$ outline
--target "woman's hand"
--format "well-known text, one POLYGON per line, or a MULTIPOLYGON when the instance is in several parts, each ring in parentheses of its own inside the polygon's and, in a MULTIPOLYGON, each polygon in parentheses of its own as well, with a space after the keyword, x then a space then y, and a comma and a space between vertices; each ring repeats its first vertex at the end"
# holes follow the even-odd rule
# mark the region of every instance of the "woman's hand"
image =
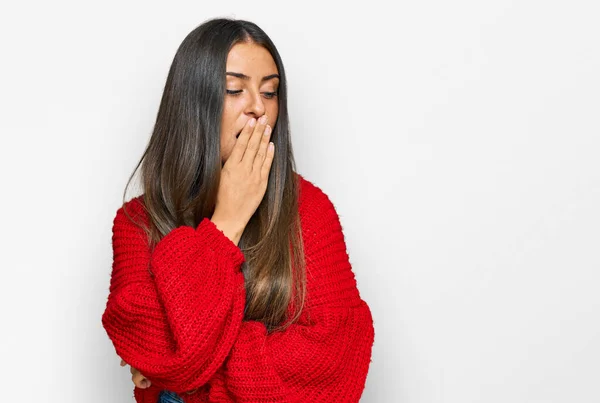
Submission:
MULTIPOLYGON (((132 367, 130 367, 130 371, 132 375, 132 380, 136 387, 143 389, 144 389, 150 386, 151 384, 150 380, 149 380, 142 375, 138 370, 132 367)), ((128 365, 122 358, 121 361, 120 366, 122 367, 126 365, 128 365)))
POLYGON ((255 118, 249 120, 239 136, 233 149, 222 169, 220 182, 215 209, 213 217, 224 222, 237 226, 236 230, 243 230, 258 207, 265 194, 274 155, 274 146, 269 147, 269 141, 271 133, 271 129, 267 123, 266 114, 256 122, 255 118))

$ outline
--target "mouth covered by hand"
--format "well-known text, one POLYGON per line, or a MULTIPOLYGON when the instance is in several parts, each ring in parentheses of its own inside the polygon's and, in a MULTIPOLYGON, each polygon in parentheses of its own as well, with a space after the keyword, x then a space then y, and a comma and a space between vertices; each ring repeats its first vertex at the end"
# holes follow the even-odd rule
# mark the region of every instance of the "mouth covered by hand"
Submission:
POLYGON ((240 135, 243 130, 243 127, 242 130, 241 128, 235 136, 236 139, 239 138, 240 135))

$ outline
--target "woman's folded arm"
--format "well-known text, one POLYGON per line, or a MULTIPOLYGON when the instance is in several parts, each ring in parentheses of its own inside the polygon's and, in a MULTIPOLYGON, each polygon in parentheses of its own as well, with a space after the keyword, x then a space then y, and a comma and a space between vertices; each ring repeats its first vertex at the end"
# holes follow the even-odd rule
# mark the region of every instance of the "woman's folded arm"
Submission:
POLYGON ((210 401, 239 402, 358 402, 363 391, 371 358, 371 350, 374 338, 371 313, 366 303, 362 302, 359 306, 349 308, 321 309, 311 312, 315 324, 294 324, 283 332, 267 335, 265 326, 259 322, 245 321, 221 373, 211 380, 210 401))
POLYGON ((223 368, 210 382, 210 401, 261 402, 358 402, 364 389, 374 341, 373 319, 368 304, 361 299, 351 267, 339 218, 330 200, 317 188, 317 196, 309 214, 310 218, 303 224, 308 283, 308 300, 300 320, 283 331, 267 334, 266 328, 262 323, 254 321, 243 321, 241 329, 223 368))
MULTIPOLYGON (((245 302, 244 278, 240 268, 245 256, 207 217, 195 228, 183 226, 174 229, 160 240, 153 251, 150 250, 145 232, 129 220, 120 207, 113 222, 113 265, 110 290, 102 323, 118 355, 152 382, 154 386, 178 392, 192 390, 206 383, 223 363, 237 337, 242 321, 245 302)), ((139 202, 136 198, 127 211, 137 219, 144 219, 139 202)))

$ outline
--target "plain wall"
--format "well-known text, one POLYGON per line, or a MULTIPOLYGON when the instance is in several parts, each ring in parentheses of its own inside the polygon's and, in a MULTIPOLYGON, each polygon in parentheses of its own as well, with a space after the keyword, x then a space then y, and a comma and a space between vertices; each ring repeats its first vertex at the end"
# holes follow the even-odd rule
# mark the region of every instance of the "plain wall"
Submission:
POLYGON ((127 180, 149 139, 170 63, 182 39, 205 19, 221 16, 253 20, 269 34, 280 51, 289 79, 289 104, 293 143, 299 172, 328 194, 339 212, 360 293, 372 308, 376 334, 371 366, 362 402, 446 403, 487 402, 600 402, 600 137, 600 46, 599 5, 592 1, 514 1, 326 2, 234 1, 223 2, 179 1, 13 2, 0 8, 0 73, 2 209, 1 318, 2 396, 9 400, 56 402, 133 402, 129 367, 123 369, 100 322, 108 293, 112 257, 111 226, 127 180))

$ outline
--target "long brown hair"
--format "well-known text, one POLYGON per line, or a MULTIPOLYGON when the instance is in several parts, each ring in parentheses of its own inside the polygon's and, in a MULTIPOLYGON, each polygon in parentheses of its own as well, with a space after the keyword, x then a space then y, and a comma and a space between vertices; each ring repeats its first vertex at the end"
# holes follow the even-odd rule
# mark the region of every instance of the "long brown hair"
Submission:
POLYGON ((306 275, 302 237, 298 207, 299 177, 296 173, 288 119, 286 78, 283 63, 275 46, 265 32, 252 22, 223 18, 207 20, 189 33, 178 48, 168 74, 152 135, 142 156, 127 183, 123 196, 124 207, 127 190, 137 170, 141 167, 141 181, 143 188, 143 203, 149 219, 149 227, 142 226, 147 234, 151 248, 174 228, 184 225, 195 227, 206 217, 210 218, 214 212, 221 171, 220 140, 220 129, 226 83, 226 61, 230 49, 239 42, 252 42, 267 49, 275 61, 280 79, 278 92, 279 114, 271 136, 276 150, 264 198, 248 223, 238 245, 247 259, 241 266, 245 277, 246 299, 244 319, 263 322, 269 331, 283 330, 298 319, 304 305, 306 290, 306 275))

